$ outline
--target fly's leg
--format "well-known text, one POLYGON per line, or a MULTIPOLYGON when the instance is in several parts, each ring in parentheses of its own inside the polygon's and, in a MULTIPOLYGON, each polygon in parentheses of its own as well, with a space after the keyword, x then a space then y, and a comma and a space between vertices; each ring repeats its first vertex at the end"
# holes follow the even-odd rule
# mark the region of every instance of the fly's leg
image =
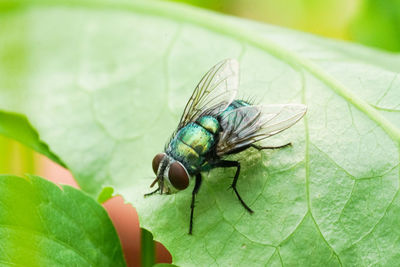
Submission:
POLYGON ((189 232, 190 236, 192 234, 193 226, 193 219, 195 203, 195 197, 199 190, 201 185, 202 179, 202 177, 200 173, 199 172, 196 176, 195 185, 193 190, 192 193, 191 209, 190 220, 189 232))
POLYGON ((291 143, 287 143, 287 144, 279 146, 261 146, 254 144, 252 144, 235 149, 232 150, 226 153, 226 155, 234 154, 239 153, 251 147, 252 147, 260 151, 260 150, 267 149, 278 149, 293 145, 291 143))
POLYGON ((161 189, 159 188, 161 187, 158 188, 155 190, 149 193, 145 194, 144 193, 144 197, 147 197, 154 194, 161 189))
POLYGON ((289 146, 293 145, 291 143, 287 143, 287 144, 279 146, 260 146, 255 144, 251 144, 250 146, 258 150, 269 149, 277 149, 284 148, 288 146, 289 146))
POLYGON ((238 199, 242 205, 249 213, 253 213, 253 210, 250 208, 248 206, 243 200, 238 192, 236 187, 240 172, 240 163, 237 161, 232 161, 222 160, 215 165, 215 167, 221 167, 225 168, 230 167, 235 167, 237 168, 236 171, 231 187, 234 191, 238 199))

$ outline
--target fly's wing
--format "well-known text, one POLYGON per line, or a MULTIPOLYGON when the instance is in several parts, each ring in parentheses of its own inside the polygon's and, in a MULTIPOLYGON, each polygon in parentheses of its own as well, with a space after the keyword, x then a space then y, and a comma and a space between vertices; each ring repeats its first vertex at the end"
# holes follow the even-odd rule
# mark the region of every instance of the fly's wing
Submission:
POLYGON ((224 115, 220 120, 222 129, 217 147, 217 155, 221 156, 230 152, 231 151, 241 148, 276 134, 290 127, 303 117, 306 112, 306 106, 301 104, 277 104, 275 105, 268 105, 246 106, 235 109, 224 115))
POLYGON ((227 59, 220 62, 209 70, 200 81, 186 105, 178 126, 178 130, 180 129, 190 122, 194 121, 206 110, 215 112, 212 113, 219 113, 226 109, 236 96, 239 82, 239 63, 234 59, 227 59))

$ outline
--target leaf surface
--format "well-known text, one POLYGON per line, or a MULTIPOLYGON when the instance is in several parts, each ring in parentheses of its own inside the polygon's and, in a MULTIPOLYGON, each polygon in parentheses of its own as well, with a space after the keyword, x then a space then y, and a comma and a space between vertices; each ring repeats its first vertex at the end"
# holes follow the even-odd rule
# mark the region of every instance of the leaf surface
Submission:
POLYGON ((208 12, 185 6, 162 2, 54 1, 19 2, 14 6, 7 0, 1 19, 1 60, 0 100, 1 109, 25 114, 41 137, 71 170, 82 188, 96 196, 102 187, 111 186, 137 208, 142 226, 152 232, 156 240, 161 241, 172 254, 174 264, 186 266, 231 265, 271 266, 290 265, 300 262, 304 265, 395 265, 400 259, 399 231, 393 225, 400 219, 399 172, 400 112, 400 56, 376 51, 359 46, 208 12), (176 126, 185 104, 198 81, 209 68, 224 58, 237 58, 241 64, 240 97, 255 97, 259 103, 305 103, 308 107, 306 118, 281 134, 265 141, 266 145, 280 145, 292 141, 293 147, 280 150, 259 152, 252 149, 232 157, 241 160, 242 168, 238 189, 246 203, 256 212, 252 215, 247 214, 232 192, 227 190, 235 171, 217 169, 203 175, 205 179, 196 202, 194 236, 187 235, 190 210, 191 188, 174 195, 143 198, 153 178, 151 159, 160 152, 176 126))

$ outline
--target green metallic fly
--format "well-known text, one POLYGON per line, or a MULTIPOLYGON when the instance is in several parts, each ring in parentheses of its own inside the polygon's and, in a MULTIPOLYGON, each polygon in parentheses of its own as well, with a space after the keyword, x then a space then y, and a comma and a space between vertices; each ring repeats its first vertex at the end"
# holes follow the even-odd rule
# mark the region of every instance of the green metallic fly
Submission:
POLYGON ((158 183, 158 188, 145 196, 158 192, 168 194, 175 193, 188 187, 190 178, 195 176, 195 183, 192 195, 189 234, 192 234, 195 198, 200 188, 202 181, 201 172, 221 167, 223 168, 236 167, 236 172, 231 186, 241 204, 250 213, 254 213, 243 200, 236 187, 240 172, 240 163, 236 161, 226 160, 224 156, 238 153, 252 147, 259 150, 266 149, 279 149, 291 144, 275 147, 258 146, 254 143, 278 133, 290 127, 302 118, 306 112, 306 106, 301 104, 253 105, 247 101, 235 100, 239 82, 239 63, 233 59, 226 59, 210 69, 201 80, 195 89, 186 106, 177 128, 170 140, 165 147, 164 152, 156 155, 151 163, 156 177, 151 187, 158 183))

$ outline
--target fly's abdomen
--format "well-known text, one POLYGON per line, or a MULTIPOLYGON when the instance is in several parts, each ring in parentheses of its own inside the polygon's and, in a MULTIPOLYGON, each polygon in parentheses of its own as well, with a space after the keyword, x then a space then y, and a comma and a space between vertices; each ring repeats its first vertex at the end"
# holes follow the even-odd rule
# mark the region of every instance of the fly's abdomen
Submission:
POLYGON ((235 109, 245 106, 249 106, 251 105, 247 102, 243 100, 234 100, 220 115, 220 117, 222 117, 226 114, 235 109))

